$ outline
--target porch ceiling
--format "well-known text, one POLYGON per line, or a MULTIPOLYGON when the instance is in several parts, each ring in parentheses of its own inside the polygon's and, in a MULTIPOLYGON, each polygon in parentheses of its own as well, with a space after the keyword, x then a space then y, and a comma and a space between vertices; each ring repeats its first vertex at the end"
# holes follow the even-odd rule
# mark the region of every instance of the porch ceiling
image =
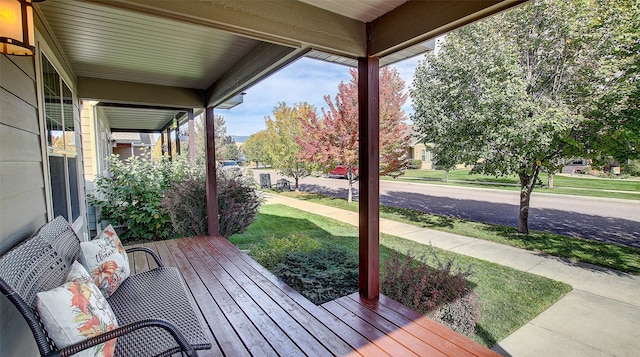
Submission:
MULTIPOLYGON (((525 0, 425 1, 385 0, 334 1, 330 0, 287 0, 267 1, 233 0, 171 1, 141 0, 50 0, 35 4, 36 11, 43 24, 43 31, 60 45, 65 62, 77 79, 79 97, 106 102, 136 104, 180 108, 202 108, 206 106, 218 106, 272 73, 303 56, 354 66, 358 57, 369 55, 380 57, 380 64, 385 65, 422 53, 434 47, 429 40, 452 29, 523 2, 525 0), (367 23, 370 28, 369 48, 365 37, 367 23)), ((124 116, 125 108, 119 108, 119 117, 124 116)), ((157 126, 166 118, 158 119, 157 126)))
POLYGON ((122 131, 159 132, 167 126, 172 123, 174 118, 179 119, 187 113, 178 109, 162 108, 141 107, 121 106, 113 106, 105 103, 96 105, 96 109, 102 117, 108 118, 110 125, 112 131, 117 132, 122 131))

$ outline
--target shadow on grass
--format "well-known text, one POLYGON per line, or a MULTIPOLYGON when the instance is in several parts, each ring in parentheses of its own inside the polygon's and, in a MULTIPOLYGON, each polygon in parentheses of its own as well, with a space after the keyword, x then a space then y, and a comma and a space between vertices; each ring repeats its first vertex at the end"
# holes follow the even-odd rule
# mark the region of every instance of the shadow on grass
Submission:
MULTIPOLYGON (((632 247, 640 248, 640 237, 636 234, 640 228, 640 222, 628 219, 585 214, 557 209, 539 208, 531 207, 529 215, 529 228, 534 230, 574 237, 579 237, 604 243, 612 243, 632 247)), ((437 196, 413 192, 395 191, 389 191, 380 196, 380 203, 389 206, 413 209, 426 213, 509 227, 517 227, 519 207, 516 202, 512 204, 506 203, 490 202, 479 199, 462 199, 437 196)))
POLYGON ((477 337, 481 340, 483 345, 488 346, 493 346, 498 342, 496 338, 487 330, 483 327, 481 323, 477 323, 475 329, 475 333, 477 337))
POLYGON ((426 215, 422 212, 415 210, 396 207, 388 206, 381 206, 379 212, 393 215, 412 222, 422 227, 429 228, 454 228, 455 219, 451 217, 436 215, 426 215))
POLYGON ((613 269, 617 269, 634 274, 640 274, 640 249, 623 247, 615 244, 595 244, 591 241, 575 237, 567 237, 538 232, 532 232, 528 235, 519 234, 515 228, 490 225, 486 225, 481 229, 492 233, 504 240, 507 244, 529 250, 556 257, 565 264, 585 268, 589 270, 619 275, 625 274, 613 269))

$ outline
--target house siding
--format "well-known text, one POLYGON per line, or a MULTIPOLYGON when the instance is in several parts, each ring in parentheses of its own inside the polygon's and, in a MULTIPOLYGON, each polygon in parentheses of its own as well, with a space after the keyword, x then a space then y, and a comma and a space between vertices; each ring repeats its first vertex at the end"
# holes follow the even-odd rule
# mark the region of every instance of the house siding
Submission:
MULTIPOLYGON (((47 214, 39 123, 37 105, 37 98, 34 57, 20 57, 0 55, 0 240, 0 254, 4 252, 24 239, 34 234, 47 220, 47 214)), ((3 350, 2 355, 19 356, 38 355, 38 351, 32 336, 25 322, 15 308, 3 295, 0 299, 0 344, 3 350)))

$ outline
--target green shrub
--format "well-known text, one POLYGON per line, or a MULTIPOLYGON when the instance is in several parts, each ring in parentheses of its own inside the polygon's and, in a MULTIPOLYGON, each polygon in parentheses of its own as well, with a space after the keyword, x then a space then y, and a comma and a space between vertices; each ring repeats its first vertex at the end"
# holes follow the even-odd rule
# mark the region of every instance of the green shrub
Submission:
POLYGON ((115 154, 108 159, 109 175, 96 177, 96 195, 89 195, 89 202, 100 209, 101 218, 115 225, 127 226, 122 236, 122 240, 133 239, 159 240, 169 238, 174 236, 169 214, 161 206, 164 190, 169 187, 171 183, 177 181, 190 174, 193 169, 190 164, 182 160, 152 162, 145 157, 133 156, 123 161, 115 154))
MULTIPOLYGON (((180 237, 207 234, 206 199, 206 178, 203 164, 190 161, 185 157, 179 156, 170 161, 166 160, 154 162, 142 157, 131 157, 123 161, 116 155, 108 159, 109 176, 99 176, 96 180, 96 195, 89 195, 89 202, 101 210, 101 218, 115 225, 127 226, 121 239, 135 239, 158 240, 180 237)), ((220 170, 217 176, 217 186, 220 234, 226 237, 243 232, 250 223, 254 220, 261 202, 252 179, 226 174, 220 170)))
POLYGON ((436 256, 437 267, 432 267, 422 262, 425 258, 419 259, 413 258, 411 251, 404 255, 394 251, 384 264, 381 291, 385 295, 433 318, 457 332, 470 336, 474 332, 476 323, 479 319, 479 302, 474 292, 468 288, 467 278, 471 273, 470 268, 463 270, 458 266, 454 267, 454 261, 449 261, 442 263, 436 256))
POLYGON ((273 271, 276 275, 315 304, 321 304, 352 293, 358 291, 358 258, 357 254, 342 248, 330 247, 307 252, 298 252, 285 254, 284 262, 279 263, 273 271))
POLYGON ((412 169, 420 169, 422 165, 422 161, 418 159, 412 159, 410 162, 409 168, 412 169))
POLYGON ((279 263, 283 263, 287 253, 298 253, 303 252, 307 253, 316 250, 320 248, 320 244, 317 240, 313 239, 306 235, 300 234, 290 234, 292 235, 281 237, 266 237, 263 245, 255 245, 251 248, 250 253, 251 256, 262 265, 268 269, 274 269, 279 263))
POLYGON ((621 170, 624 175, 626 175, 640 177, 640 160, 633 160, 627 163, 623 163, 621 170))
MULTIPOLYGON (((200 170, 184 176, 182 180, 174 182, 165 192, 162 206, 169 214, 173 229, 181 237, 200 235, 206 235, 208 230, 206 196, 206 179, 204 170, 200 170)), ((225 237, 229 237, 234 234, 244 232, 249 225, 254 221, 261 203, 261 199, 258 195, 255 183, 252 179, 217 170, 217 190, 220 234, 225 237)))

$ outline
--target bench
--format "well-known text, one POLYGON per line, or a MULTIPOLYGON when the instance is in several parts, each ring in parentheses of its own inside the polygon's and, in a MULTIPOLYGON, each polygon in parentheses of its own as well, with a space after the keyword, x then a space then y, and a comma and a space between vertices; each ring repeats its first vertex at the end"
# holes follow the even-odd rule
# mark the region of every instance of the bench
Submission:
POLYGON ((80 240, 64 217, 58 217, 45 225, 32 237, 17 245, 0 257, 0 289, 22 315, 30 328, 42 356, 69 356, 117 337, 114 356, 166 356, 176 353, 197 356, 196 350, 210 349, 211 345, 193 308, 186 287, 178 269, 165 266, 155 252, 143 247, 128 248, 126 252, 143 251, 155 260, 158 267, 141 273, 129 276, 107 300, 117 319, 119 326, 113 330, 63 348, 57 348, 45 330, 36 310, 36 296, 38 292, 51 290, 63 284, 73 263, 80 255, 80 240))

